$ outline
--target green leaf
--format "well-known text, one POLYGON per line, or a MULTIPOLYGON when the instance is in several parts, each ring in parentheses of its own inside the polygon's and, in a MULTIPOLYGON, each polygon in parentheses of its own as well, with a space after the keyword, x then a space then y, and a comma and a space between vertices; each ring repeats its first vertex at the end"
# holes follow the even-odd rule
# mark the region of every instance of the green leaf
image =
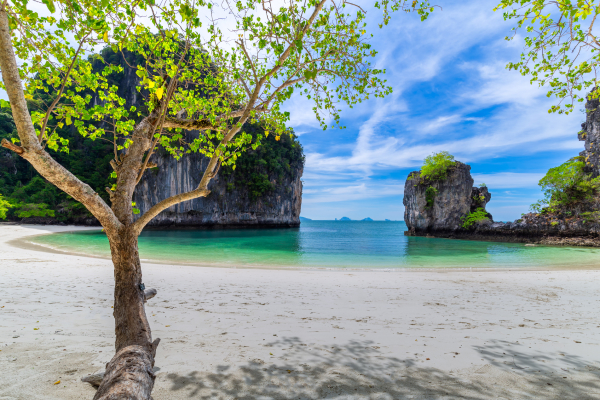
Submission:
POLYGON ((42 2, 46 5, 48 9, 51 13, 55 13, 56 10, 55 7, 53 0, 42 0, 42 2))

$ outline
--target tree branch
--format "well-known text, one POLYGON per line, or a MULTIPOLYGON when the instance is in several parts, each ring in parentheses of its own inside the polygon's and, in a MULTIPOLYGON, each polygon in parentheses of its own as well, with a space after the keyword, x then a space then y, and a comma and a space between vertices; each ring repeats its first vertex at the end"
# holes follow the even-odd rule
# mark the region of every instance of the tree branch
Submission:
POLYGON ((7 148, 8 149, 16 153, 16 154, 21 155, 24 153, 24 149, 20 146, 18 146, 9 141, 5 139, 2 139, 1 143, 1 147, 7 148))
POLYGON ((157 215, 164 210, 183 201, 191 200, 200 197, 205 197, 210 194, 210 190, 198 188, 197 189, 184 193, 172 196, 158 203, 152 207, 137 220, 133 225, 134 232, 139 235, 145 226, 157 215))
POLYGON ((49 107, 43 120, 38 139, 41 144, 47 124, 47 123, 51 113, 53 111, 61 97, 63 92, 69 76, 74 65, 85 41, 89 35, 89 33, 82 38, 78 48, 68 69, 63 80, 60 90, 56 97, 49 107))
POLYGON ((2 8, 0 12, 0 66, 2 77, 9 99, 13 116, 22 147, 17 146, 17 150, 23 149, 19 154, 31 164, 44 178, 81 203, 96 217, 109 234, 115 234, 122 226, 112 211, 104 201, 91 187, 80 180, 51 157, 47 152, 43 150, 38 140, 27 106, 13 48, 6 9, 2 8))
MULTIPOLYGON (((188 119, 167 117, 164 121, 163 126, 165 128, 179 128, 189 130, 193 130, 216 129, 220 127, 214 124, 207 119, 188 119)), ((225 119, 237 118, 242 116, 244 114, 244 110, 240 110, 216 117, 216 121, 221 121, 225 119)))
POLYGON ((207 119, 197 120, 189 119, 173 118, 165 118, 163 126, 165 128, 180 128, 188 130, 197 130, 214 129, 218 127, 214 125, 207 119))

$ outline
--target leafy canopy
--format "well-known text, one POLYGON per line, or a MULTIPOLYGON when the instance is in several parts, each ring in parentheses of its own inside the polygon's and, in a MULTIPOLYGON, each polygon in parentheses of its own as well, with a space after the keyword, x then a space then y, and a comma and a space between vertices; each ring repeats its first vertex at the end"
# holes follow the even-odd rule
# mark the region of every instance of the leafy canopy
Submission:
POLYGON ((441 152, 430 155, 425 158, 424 163, 421 169, 421 177, 425 179, 434 180, 442 180, 446 179, 448 172, 449 168, 455 165, 456 163, 453 156, 446 151, 441 152))
MULTIPOLYGON (((204 0, 137 0, 131 1, 81 0, 43 0, 48 12, 40 13, 31 1, 9 0, 7 6, 17 56, 23 61, 21 75, 24 80, 27 98, 33 100, 39 92, 50 95, 44 111, 33 111, 32 116, 39 140, 52 150, 69 152, 69 140, 60 133, 62 127, 71 126, 83 136, 94 140, 100 138, 113 144, 116 161, 118 152, 130 146, 137 121, 154 113, 158 120, 154 137, 155 142, 177 158, 188 152, 199 152, 209 157, 218 156, 221 165, 233 165, 243 151, 260 145, 262 138, 245 133, 242 128, 246 121, 263 124, 265 137, 271 134, 277 139, 288 132, 285 125, 291 116, 282 109, 282 104, 296 93, 314 102, 313 111, 323 128, 340 126, 340 104, 352 106, 370 98, 384 96, 392 91, 381 77, 385 71, 372 66, 370 61, 377 53, 368 41, 371 36, 366 29, 366 14, 361 8, 345 1, 286 0, 275 5, 258 0, 213 2, 204 0), (125 65, 105 59, 98 50, 106 46, 124 54, 139 53, 141 61, 132 66, 139 80, 137 91, 144 100, 144 107, 127 106, 116 83, 109 78, 112 74, 123 73, 125 65), (181 129, 199 129, 203 132, 192 141, 186 141, 181 129), (101 70, 93 67, 98 63, 105 65, 101 70)), ((374 4, 383 13, 381 26, 389 22, 391 11, 417 12, 424 20, 433 9, 426 0, 384 0, 374 4)))
POLYGON ((522 75, 531 77, 531 83, 549 87, 547 97, 556 96, 559 102, 549 109, 549 113, 555 112, 568 114, 573 111, 575 102, 584 102, 585 96, 580 93, 593 89, 590 96, 597 99, 600 94, 597 75, 600 58, 600 44, 595 24, 600 13, 600 6, 596 0, 502 0, 494 10, 503 10, 504 20, 513 20, 517 23, 513 30, 513 35, 507 36, 506 40, 513 40, 519 31, 525 30, 525 46, 519 61, 508 63, 507 68, 519 71, 522 75))
POLYGON ((539 185, 544 192, 544 198, 531 207, 534 212, 541 212, 547 207, 551 211, 557 208, 561 208, 571 206, 576 203, 592 200, 600 187, 600 177, 593 178, 585 170, 585 163, 581 157, 574 157, 557 167, 551 168, 539 182, 539 185))

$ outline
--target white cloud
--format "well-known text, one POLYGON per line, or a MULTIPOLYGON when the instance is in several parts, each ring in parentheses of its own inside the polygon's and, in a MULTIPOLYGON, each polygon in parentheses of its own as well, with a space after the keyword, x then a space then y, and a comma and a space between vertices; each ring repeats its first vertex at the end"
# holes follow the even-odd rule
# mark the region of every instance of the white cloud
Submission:
MULTIPOLYGON (((472 174, 472 176, 476 185, 484 183, 491 189, 520 188, 536 188, 540 179, 546 174, 542 173, 523 173, 501 172, 500 173, 486 174, 472 174)), ((514 194, 514 192, 505 191, 508 194, 514 194)))
POLYGON ((343 202, 377 198, 395 196, 402 197, 404 186, 404 182, 394 181, 378 182, 376 181, 367 180, 353 185, 332 187, 327 188, 321 187, 317 190, 312 192, 310 196, 303 200, 303 205, 337 202, 343 202))
POLYGON ((428 133, 439 134, 441 128, 461 122, 463 119, 460 115, 456 114, 455 115, 441 116, 437 118, 433 121, 425 125, 422 129, 423 132, 428 133))

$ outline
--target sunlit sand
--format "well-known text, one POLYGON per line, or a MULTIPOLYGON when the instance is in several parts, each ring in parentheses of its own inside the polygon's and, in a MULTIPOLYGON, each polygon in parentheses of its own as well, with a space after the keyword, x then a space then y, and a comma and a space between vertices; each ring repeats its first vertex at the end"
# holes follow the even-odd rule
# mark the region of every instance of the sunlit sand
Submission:
MULTIPOLYGON (((158 289, 158 295, 146 304, 154 336, 162 339, 157 354, 154 400, 217 398, 310 399, 335 398, 372 399, 498 399, 592 399, 600 397, 600 337, 599 333, 600 305, 597 294, 600 270, 504 271, 325 271, 219 268, 148 263, 143 265, 145 286, 158 289)), ((113 266, 109 260, 12 247, 5 242, 44 232, 76 229, 72 227, 0 225, 0 399, 91 399, 95 390, 79 378, 100 371, 114 354, 114 321, 112 315, 113 266)))

